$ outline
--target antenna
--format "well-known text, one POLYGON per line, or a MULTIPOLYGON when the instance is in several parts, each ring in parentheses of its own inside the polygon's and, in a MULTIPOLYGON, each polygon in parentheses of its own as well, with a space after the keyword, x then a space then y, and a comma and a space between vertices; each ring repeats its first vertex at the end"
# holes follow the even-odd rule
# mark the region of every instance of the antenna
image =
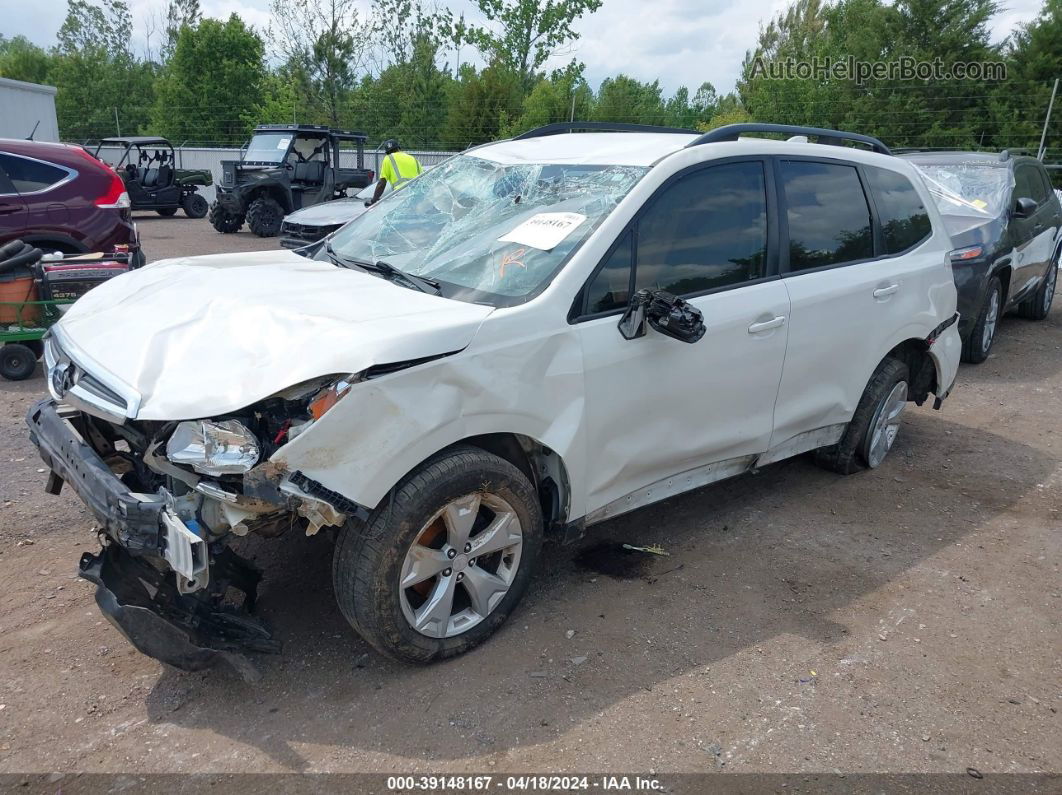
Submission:
POLYGON ((29 135, 26 140, 32 141, 34 137, 35 133, 39 126, 41 120, 38 120, 35 124, 32 131, 29 135))

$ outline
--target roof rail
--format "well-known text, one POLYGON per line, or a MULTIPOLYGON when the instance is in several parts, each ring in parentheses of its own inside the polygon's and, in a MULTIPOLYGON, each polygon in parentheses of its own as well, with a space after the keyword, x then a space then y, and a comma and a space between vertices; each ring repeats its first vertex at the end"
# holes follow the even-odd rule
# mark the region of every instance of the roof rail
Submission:
POLYGON ((617 132, 667 133, 697 135, 697 130, 672 127, 610 122, 573 122, 554 123, 539 127, 514 136, 511 140, 522 140, 565 133, 583 131, 617 132))
POLYGON ((775 133, 793 135, 813 136, 822 139, 820 143, 838 144, 843 140, 853 141, 867 145, 875 152, 888 155, 893 154, 886 145, 876 138, 856 133, 820 128, 792 125, 761 123, 742 123, 722 126, 702 135, 687 145, 687 148, 704 144, 737 140, 741 135, 749 133, 775 133))
POLYGON ((1001 151, 998 158, 1002 161, 1005 161, 1016 155, 1021 155, 1035 157, 1033 148, 1025 147, 1010 147, 1001 151))

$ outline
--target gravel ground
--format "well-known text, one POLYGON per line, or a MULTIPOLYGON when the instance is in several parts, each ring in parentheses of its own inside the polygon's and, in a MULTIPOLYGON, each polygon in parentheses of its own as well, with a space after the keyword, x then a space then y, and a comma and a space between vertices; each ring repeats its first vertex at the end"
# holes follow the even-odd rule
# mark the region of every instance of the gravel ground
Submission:
MULTIPOLYGON (((1062 704, 1060 534, 1062 527, 1062 301, 1045 323, 1005 319, 993 356, 983 366, 962 368, 956 390, 942 412, 911 407, 892 455, 881 469, 842 479, 799 457, 596 526, 579 547, 548 547, 527 600, 495 638, 469 655, 425 668, 406 667, 380 658, 350 631, 333 603, 327 538, 247 539, 243 550, 267 570, 259 607, 286 645, 283 656, 261 659, 263 679, 251 685, 225 670, 184 675, 136 653, 100 615, 89 585, 73 575, 79 554, 96 547, 91 520, 74 496, 43 494, 44 471, 24 432, 23 413, 45 389, 40 375, 21 383, 0 382, 0 459, 7 467, 0 491, 0 772, 540 771, 963 772, 970 766, 984 773, 1062 771, 1062 704), (615 571, 612 558, 582 549, 622 542, 662 545, 671 555, 615 571)), ((276 244, 245 233, 221 237, 202 220, 143 218, 140 228, 149 257, 269 248, 276 244)))

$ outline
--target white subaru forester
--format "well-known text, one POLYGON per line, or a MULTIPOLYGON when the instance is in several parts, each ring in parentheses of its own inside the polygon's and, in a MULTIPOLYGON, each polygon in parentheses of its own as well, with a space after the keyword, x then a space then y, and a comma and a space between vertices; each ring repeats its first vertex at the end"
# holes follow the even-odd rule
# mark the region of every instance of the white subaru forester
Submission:
POLYGON ((227 546, 233 536, 335 530, 334 585, 340 608, 356 631, 387 655, 420 662, 458 654, 484 640, 503 623, 527 589, 545 534, 577 535, 585 526, 810 450, 823 464, 844 474, 879 466, 893 444, 906 403, 947 397, 961 354, 948 237, 916 170, 875 139, 851 133, 773 125, 735 125, 707 133, 586 123, 554 125, 454 156, 310 249, 165 260, 107 282, 75 303, 45 345, 50 393, 27 416, 33 438, 50 470, 49 491, 68 483, 96 515, 104 547, 80 561, 106 615, 141 651, 185 669, 203 668, 222 658, 243 668, 245 651, 276 651, 280 644, 251 612, 261 573, 227 546), (787 141, 742 136, 766 132, 795 135, 787 141), (225 598, 231 587, 245 594, 243 606, 225 598))

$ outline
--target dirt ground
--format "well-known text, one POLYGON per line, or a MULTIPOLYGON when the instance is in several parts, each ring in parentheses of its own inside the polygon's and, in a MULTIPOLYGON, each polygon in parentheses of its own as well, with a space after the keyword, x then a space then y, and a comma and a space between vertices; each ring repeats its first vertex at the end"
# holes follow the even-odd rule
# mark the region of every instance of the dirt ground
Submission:
MULTIPOLYGON (((524 605, 489 643, 464 657, 420 669, 384 660, 351 632, 335 606, 330 579, 330 545, 324 537, 251 540, 244 548, 266 571, 259 608, 286 645, 282 656, 259 659, 264 678, 252 685, 226 670, 185 675, 135 652, 96 610, 91 586, 74 575, 80 553, 97 548, 91 519, 73 495, 44 495, 44 470, 24 431, 23 414, 45 388, 41 375, 20 383, 0 382, 0 582, 0 772, 389 772, 509 771, 964 772, 1062 772, 1062 578, 1059 568, 1062 545, 1062 304, 1060 300, 1047 322, 1005 319, 991 360, 963 370, 944 411, 910 408, 890 459, 879 470, 842 479, 799 457, 599 525, 576 547, 550 546, 524 605), (671 555, 616 569, 588 546, 660 543, 671 555)), ((144 218, 140 228, 149 257, 273 247, 248 233, 219 236, 203 221, 144 218)))

